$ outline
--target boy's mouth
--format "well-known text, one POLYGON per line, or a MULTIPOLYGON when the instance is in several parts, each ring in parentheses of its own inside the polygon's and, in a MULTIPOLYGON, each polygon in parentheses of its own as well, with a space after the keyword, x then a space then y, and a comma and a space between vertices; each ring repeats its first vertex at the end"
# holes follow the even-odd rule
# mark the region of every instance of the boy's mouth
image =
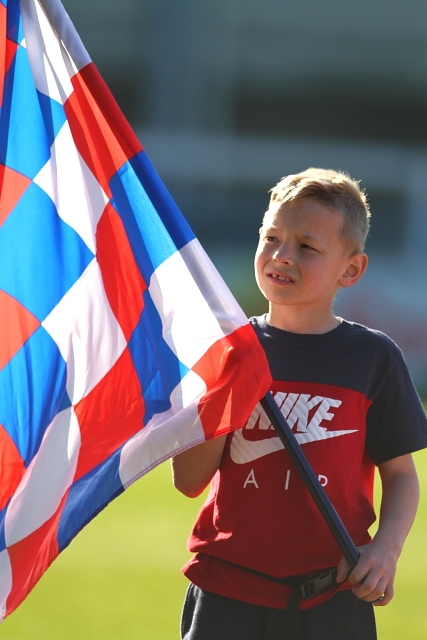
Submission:
POLYGON ((278 274, 276 273, 270 273, 267 275, 271 278, 280 282, 290 282, 290 283, 294 282, 292 279, 287 276, 278 274))

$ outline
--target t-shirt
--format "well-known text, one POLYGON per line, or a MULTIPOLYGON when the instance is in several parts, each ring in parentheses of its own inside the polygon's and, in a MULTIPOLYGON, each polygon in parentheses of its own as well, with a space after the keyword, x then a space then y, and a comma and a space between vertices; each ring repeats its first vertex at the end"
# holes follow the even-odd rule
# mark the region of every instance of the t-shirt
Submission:
MULTIPOLYGON (((271 392, 356 546, 370 542, 368 530, 375 520, 373 490, 375 465, 427 446, 427 419, 400 351, 386 335, 344 319, 336 329, 321 335, 293 334, 268 325, 264 316, 251 320, 267 355, 273 379, 271 392)), ((342 553, 261 406, 257 404, 244 428, 228 435, 220 467, 213 479, 208 497, 199 514, 189 540, 189 550, 197 554, 183 569, 186 576, 202 589, 254 604, 284 608, 291 592, 290 588, 239 568, 243 567, 278 578, 309 574, 338 564, 342 553)), ((302 608, 316 604, 329 596, 323 595, 303 602, 302 608)))

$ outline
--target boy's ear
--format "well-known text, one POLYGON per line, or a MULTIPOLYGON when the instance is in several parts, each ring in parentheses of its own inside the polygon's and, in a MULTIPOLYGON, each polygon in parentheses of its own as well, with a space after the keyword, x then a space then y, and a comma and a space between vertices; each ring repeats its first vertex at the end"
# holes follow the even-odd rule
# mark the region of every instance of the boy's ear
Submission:
POLYGON ((357 283, 365 272, 368 265, 368 257, 366 253, 360 252, 351 256, 349 259, 348 265, 346 270, 339 280, 339 285, 344 288, 350 287, 357 283))

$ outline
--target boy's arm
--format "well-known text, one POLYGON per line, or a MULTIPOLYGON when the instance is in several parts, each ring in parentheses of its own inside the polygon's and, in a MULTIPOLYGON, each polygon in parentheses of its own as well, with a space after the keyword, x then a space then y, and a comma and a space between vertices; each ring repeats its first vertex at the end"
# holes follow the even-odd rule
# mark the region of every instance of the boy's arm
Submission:
POLYGON ((226 434, 193 447, 172 458, 172 471, 174 486, 182 493, 188 497, 194 498, 201 494, 211 480, 220 465, 226 438, 226 434))
MULTIPOLYGON (((357 586, 353 589, 353 593, 363 600, 383 606, 389 603, 393 597, 394 593, 393 587, 397 561, 402 550, 403 545, 414 520, 418 504, 419 494, 419 486, 416 472, 412 457, 408 454, 391 460, 379 465, 379 469, 382 485, 382 496, 378 531, 370 544, 359 548, 360 560, 349 576, 349 582, 357 586)), ((338 565, 338 571, 337 582, 345 581, 349 567, 344 557, 338 565)))

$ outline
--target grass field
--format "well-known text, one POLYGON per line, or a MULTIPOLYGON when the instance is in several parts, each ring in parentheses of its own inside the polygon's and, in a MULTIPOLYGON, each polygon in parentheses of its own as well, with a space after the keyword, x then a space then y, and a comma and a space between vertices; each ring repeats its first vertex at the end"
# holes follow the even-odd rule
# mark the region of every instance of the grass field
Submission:
MULTIPOLYGON (((1 640, 120 640, 173 640, 179 638, 179 622, 181 606, 187 583, 180 573, 180 568, 187 559, 186 539, 201 501, 186 499, 172 488, 169 464, 166 463, 135 484, 95 519, 58 558, 23 604, 1 624, 1 640)), ((426 581, 427 571, 427 555, 425 551, 427 536, 427 451, 415 454, 422 490, 421 502, 416 522, 407 541, 399 566, 395 598, 389 606, 376 610, 380 640, 400 640, 405 637, 415 640, 425 640, 427 631, 426 581)))

